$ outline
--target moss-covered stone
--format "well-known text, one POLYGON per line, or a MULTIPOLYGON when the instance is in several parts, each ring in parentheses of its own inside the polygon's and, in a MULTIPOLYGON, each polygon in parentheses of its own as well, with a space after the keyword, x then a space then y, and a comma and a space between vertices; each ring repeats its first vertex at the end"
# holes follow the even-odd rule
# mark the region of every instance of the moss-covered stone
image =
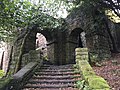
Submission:
POLYGON ((106 90, 107 87, 107 90, 110 90, 110 87, 107 83, 102 77, 98 76, 86 76, 86 79, 90 88, 96 90, 97 89, 106 90))
POLYGON ((77 52, 74 54, 79 55, 88 55, 88 52, 77 52))
POLYGON ((77 48, 76 47, 75 52, 88 52, 88 48, 77 48))
POLYGON ((88 55, 80 55, 82 56, 78 55, 77 54, 76 59, 83 60, 87 60, 88 62, 88 55))
POLYGON ((109 88, 105 88, 103 89, 91 89, 94 90, 111 90, 109 88))
POLYGON ((89 63, 87 63, 89 62, 85 60, 81 60, 80 62, 79 60, 79 64, 83 66, 86 65, 89 67, 91 67, 89 63))
POLYGON ((84 78, 87 76, 91 75, 95 75, 95 73, 92 68, 87 61, 83 60, 81 61, 79 61, 79 67, 81 71, 84 78))
MULTIPOLYGON (((80 70, 85 81, 88 86, 89 86, 90 90, 110 90, 110 88, 106 81, 101 77, 96 75, 94 71, 87 60, 89 59, 87 58, 83 58, 83 55, 81 54, 75 53, 77 54, 76 57, 76 62, 79 67, 80 70)), ((76 51, 77 52, 80 50, 82 50, 77 48, 76 51)), ((88 55, 85 56, 88 57, 88 55)))

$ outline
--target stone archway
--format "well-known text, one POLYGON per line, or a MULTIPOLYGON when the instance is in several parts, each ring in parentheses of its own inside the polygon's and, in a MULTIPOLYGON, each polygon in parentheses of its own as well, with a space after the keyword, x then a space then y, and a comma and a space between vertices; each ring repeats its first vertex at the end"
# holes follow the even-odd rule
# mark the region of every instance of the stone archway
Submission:
POLYGON ((25 41, 24 53, 27 53, 31 50, 35 50, 36 48, 36 37, 37 33, 39 33, 45 37, 46 39, 46 43, 45 48, 41 48, 41 50, 47 48, 47 58, 51 63, 52 64, 56 64, 56 61, 54 61, 58 59, 56 59, 55 50, 56 44, 53 37, 54 37, 53 33, 48 30, 42 30, 36 29, 38 30, 31 30, 31 32, 27 38, 26 43, 25 41))
POLYGON ((86 47, 86 43, 85 32, 80 28, 76 28, 70 32, 68 39, 67 48, 68 48, 67 51, 67 56, 68 60, 67 63, 75 63, 75 48, 79 47, 84 48, 82 47, 86 47))

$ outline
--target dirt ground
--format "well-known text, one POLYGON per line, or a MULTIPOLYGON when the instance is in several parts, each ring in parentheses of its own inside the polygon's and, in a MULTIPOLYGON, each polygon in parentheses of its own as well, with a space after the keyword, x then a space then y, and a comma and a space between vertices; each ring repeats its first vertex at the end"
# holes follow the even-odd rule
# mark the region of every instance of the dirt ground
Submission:
POLYGON ((103 61, 100 65, 102 66, 93 66, 93 68, 97 75, 101 76, 102 77, 107 81, 111 88, 111 90, 120 90, 120 53, 116 54, 113 54, 111 58, 109 60, 103 61))

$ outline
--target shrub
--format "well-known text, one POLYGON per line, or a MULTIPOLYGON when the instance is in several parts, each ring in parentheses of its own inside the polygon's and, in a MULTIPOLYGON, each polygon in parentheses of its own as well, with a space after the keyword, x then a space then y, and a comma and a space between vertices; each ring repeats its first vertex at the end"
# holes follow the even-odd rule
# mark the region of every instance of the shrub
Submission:
POLYGON ((3 70, 0 70, 0 78, 2 78, 5 74, 3 70))

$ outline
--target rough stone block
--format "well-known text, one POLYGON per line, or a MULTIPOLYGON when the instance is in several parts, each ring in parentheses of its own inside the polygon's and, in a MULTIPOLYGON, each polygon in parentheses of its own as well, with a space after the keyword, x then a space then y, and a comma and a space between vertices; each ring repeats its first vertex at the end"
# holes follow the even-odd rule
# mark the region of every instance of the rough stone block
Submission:
POLYGON ((76 59, 80 61, 77 62, 77 65, 79 65, 79 68, 81 72, 83 77, 89 86, 91 90, 110 90, 110 88, 106 81, 101 77, 96 75, 92 68, 88 62, 89 61, 83 60, 76 59))
POLYGON ((78 55, 77 54, 76 59, 83 60, 87 60, 88 62, 88 55, 81 55, 83 56, 78 55))
POLYGON ((87 78, 86 78, 89 86, 92 90, 96 90, 98 89, 101 90, 99 89, 104 90, 110 90, 110 87, 107 83, 102 77, 98 76, 87 76, 87 78))
POLYGON ((33 68, 38 64, 35 62, 31 62, 28 64, 15 74, 13 76, 14 79, 20 79, 21 80, 24 76, 26 74, 33 68))
POLYGON ((95 73, 90 65, 87 61, 81 60, 83 61, 79 61, 79 66, 81 71, 84 78, 87 76, 91 75, 95 75, 95 73))
POLYGON ((35 51, 37 50, 31 50, 29 53, 30 61, 39 61, 40 59, 40 54, 39 50, 35 51))
POLYGON ((88 52, 88 48, 77 48, 76 47, 75 52, 88 52))
POLYGON ((75 55, 88 55, 88 52, 76 52, 75 55))
POLYGON ((22 66, 24 66, 30 61, 29 54, 29 53, 22 55, 22 66))

